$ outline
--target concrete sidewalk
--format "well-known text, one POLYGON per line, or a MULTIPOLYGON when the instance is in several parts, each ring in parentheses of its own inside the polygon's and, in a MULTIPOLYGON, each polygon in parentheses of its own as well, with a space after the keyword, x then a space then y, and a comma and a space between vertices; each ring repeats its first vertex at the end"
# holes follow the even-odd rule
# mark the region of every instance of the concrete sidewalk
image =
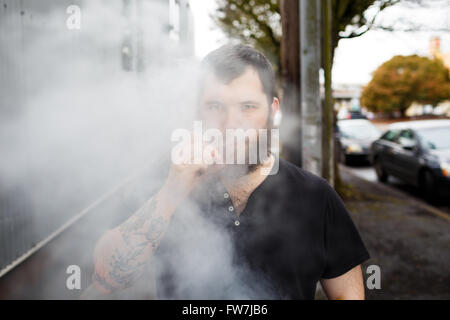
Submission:
POLYGON ((367 265, 378 265, 381 270, 381 290, 366 290, 366 299, 450 299, 450 224, 448 215, 405 194, 382 184, 366 181, 352 174, 350 170, 340 166, 341 179, 351 187, 349 196, 344 196, 344 201, 371 255, 371 259, 362 266, 365 279, 370 275, 366 274, 367 265))

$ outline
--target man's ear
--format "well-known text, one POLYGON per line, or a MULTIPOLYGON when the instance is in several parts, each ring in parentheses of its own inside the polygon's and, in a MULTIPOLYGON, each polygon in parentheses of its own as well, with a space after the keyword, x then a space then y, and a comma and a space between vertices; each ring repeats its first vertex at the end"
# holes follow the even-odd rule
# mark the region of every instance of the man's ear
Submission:
POLYGON ((275 113, 280 111, 280 104, 278 98, 274 97, 273 100, 271 107, 272 108, 272 112, 275 113))
POLYGON ((279 111, 280 113, 280 106, 279 99, 275 97, 274 96, 273 101, 271 107, 272 119, 279 111))

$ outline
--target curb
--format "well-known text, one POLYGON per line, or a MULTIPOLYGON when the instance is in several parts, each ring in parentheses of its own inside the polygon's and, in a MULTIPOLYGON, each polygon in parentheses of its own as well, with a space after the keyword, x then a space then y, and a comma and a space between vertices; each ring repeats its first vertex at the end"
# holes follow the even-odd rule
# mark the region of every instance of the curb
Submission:
POLYGON ((404 192, 387 185, 367 180, 356 175, 349 169, 343 166, 339 166, 339 169, 346 172, 346 174, 370 184, 378 188, 385 189, 385 190, 395 194, 396 193, 400 195, 409 199, 413 203, 425 210, 438 217, 449 222, 450 222, 450 214, 447 213, 415 198, 411 197, 411 196, 404 192))

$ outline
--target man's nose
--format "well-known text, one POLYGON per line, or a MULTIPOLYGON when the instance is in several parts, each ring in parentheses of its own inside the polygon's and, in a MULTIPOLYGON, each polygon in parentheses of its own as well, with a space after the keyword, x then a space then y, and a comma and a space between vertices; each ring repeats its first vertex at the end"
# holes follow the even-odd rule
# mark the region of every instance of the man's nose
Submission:
POLYGON ((228 109, 224 116, 224 118, 223 125, 224 129, 236 129, 241 128, 242 124, 242 118, 239 112, 237 112, 233 110, 228 109))

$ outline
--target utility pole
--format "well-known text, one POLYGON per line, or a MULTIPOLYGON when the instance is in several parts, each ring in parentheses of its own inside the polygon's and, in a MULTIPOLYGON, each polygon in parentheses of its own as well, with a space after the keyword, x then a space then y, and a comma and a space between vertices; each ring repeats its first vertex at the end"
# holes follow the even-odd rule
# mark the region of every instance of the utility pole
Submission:
POLYGON ((323 112, 324 110, 323 133, 323 158, 322 177, 328 181, 334 188, 335 175, 334 168, 335 170, 334 161, 335 156, 334 147, 334 141, 333 124, 334 112, 332 94, 332 34, 331 36, 332 28, 332 0, 322 0, 323 34, 323 60, 325 84, 324 83, 325 94, 324 105, 323 112))
POLYGON ((317 175, 321 176, 323 163, 322 148, 322 115, 321 98, 319 78, 319 73, 321 65, 321 26, 320 22, 321 12, 321 1, 300 1, 300 32, 301 64, 301 94, 302 154, 302 167, 307 170, 317 175))
POLYGON ((281 128, 282 128, 280 137, 283 148, 283 154, 290 162, 302 167, 301 117, 301 110, 300 97, 301 93, 300 80, 300 43, 299 4, 299 0, 281 0, 280 7, 282 26, 281 53, 281 69, 283 96, 282 99, 282 112, 283 114, 281 128))

